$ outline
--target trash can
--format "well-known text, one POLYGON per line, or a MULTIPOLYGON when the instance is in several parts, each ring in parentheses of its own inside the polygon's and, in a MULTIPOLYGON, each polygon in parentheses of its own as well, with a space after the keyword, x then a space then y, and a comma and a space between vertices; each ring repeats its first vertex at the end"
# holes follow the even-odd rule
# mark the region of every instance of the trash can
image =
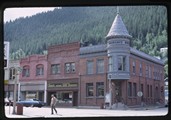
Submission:
POLYGON ((101 104, 100 108, 103 109, 104 109, 104 103, 101 103, 101 104))
POLYGON ((23 115, 23 105, 18 103, 17 104, 17 115, 23 115))

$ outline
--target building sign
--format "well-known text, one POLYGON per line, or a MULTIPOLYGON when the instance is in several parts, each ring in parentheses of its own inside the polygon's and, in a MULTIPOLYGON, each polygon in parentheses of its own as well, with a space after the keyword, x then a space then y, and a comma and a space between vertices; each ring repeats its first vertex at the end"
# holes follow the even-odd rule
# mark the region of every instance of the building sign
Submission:
POLYGON ((4 84, 7 85, 8 84, 8 80, 4 80, 4 84))
POLYGON ((7 68, 8 67, 9 59, 9 42, 6 42, 5 40, 4 45, 4 68, 7 68))
POLYGON ((77 87, 78 85, 78 83, 49 83, 48 86, 48 88, 57 88, 70 87, 77 87))

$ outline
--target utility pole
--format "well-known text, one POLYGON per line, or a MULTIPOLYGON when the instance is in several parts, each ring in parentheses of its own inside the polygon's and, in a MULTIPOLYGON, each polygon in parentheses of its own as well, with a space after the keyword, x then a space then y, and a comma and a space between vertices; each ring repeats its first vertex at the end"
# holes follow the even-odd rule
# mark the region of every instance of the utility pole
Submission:
POLYGON ((112 106, 112 87, 111 80, 111 76, 109 74, 109 90, 110 100, 109 107, 111 110, 112 106))
POLYGON ((18 77, 18 76, 22 70, 19 66, 16 70, 16 72, 14 82, 14 95, 13 108, 13 113, 11 114, 16 114, 16 110, 15 112, 16 106, 16 96, 17 90, 16 92, 17 86, 17 82, 19 78, 18 77))
POLYGON ((16 106, 16 94, 17 82, 17 75, 15 75, 14 83, 15 81, 14 86, 14 95, 13 108, 13 113, 11 114, 16 114, 15 108, 16 106))

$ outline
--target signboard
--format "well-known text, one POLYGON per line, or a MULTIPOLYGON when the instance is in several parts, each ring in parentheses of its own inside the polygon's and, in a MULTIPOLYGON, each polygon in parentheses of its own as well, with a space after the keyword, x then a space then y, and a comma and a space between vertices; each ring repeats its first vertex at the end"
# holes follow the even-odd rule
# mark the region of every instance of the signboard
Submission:
POLYGON ((110 103, 111 100, 110 93, 107 93, 105 96, 105 103, 110 103))
POLYGON ((78 87, 78 83, 49 83, 48 86, 48 88, 55 88, 68 87, 78 87))
POLYGON ((4 68, 8 68, 9 60, 9 42, 5 41, 4 44, 4 68))
POLYGON ((143 94, 140 90, 137 94, 138 97, 142 97, 143 95, 143 94))
POLYGON ((8 84, 8 80, 4 80, 4 84, 7 85, 8 84))

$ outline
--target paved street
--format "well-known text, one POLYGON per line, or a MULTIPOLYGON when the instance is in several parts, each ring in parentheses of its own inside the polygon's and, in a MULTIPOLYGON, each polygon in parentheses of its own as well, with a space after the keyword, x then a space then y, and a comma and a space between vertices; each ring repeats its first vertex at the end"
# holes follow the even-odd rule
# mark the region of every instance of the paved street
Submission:
POLYGON ((111 117, 109 116, 114 117, 121 116, 119 117, 126 116, 163 116, 167 115, 168 111, 168 108, 161 108, 145 109, 134 109, 122 110, 118 110, 100 109, 87 109, 69 108, 57 108, 58 112, 58 114, 51 115, 51 111, 50 107, 44 107, 40 108, 34 107, 23 107, 23 115, 15 115, 11 114, 13 109, 14 108, 10 107, 10 111, 9 110, 9 106, 5 106, 5 112, 7 117, 12 118, 21 118, 26 117, 24 118, 42 117, 48 118, 51 117, 111 117), (10 112, 10 114, 8 113, 10 112))

